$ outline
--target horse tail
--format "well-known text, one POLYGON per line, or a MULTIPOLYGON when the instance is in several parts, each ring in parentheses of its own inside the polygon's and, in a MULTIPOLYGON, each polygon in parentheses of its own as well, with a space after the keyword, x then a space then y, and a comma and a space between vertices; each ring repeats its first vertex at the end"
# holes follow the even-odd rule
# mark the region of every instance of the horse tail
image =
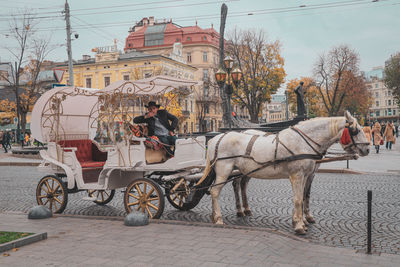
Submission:
POLYGON ((199 181, 197 182, 196 186, 198 186, 202 184, 204 180, 208 177, 211 171, 212 169, 213 171, 213 167, 210 161, 208 153, 207 152, 206 161, 206 165, 205 169, 203 173, 203 175, 199 181))

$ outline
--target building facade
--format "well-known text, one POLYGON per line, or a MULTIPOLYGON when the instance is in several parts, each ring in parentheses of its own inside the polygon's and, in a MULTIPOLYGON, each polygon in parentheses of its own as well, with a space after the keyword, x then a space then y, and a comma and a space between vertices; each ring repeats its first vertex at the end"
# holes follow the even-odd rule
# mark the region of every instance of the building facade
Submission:
POLYGON ((371 105, 369 109, 369 121, 393 121, 400 122, 400 111, 399 106, 396 100, 393 96, 392 91, 385 86, 384 81, 384 67, 375 67, 370 71, 364 73, 365 78, 367 87, 371 94, 373 100, 371 105))
MULTIPOLYGON (((74 76, 74 85, 79 87, 94 88, 102 89, 111 84, 117 81, 124 80, 136 80, 150 77, 158 75, 166 75, 178 78, 194 80, 195 76, 196 68, 185 63, 162 55, 153 54, 149 54, 137 51, 129 51, 125 53, 121 53, 115 45, 107 47, 99 47, 92 50, 95 54, 95 56, 84 55, 82 59, 75 62, 73 66, 74 76)), ((182 109, 182 114, 179 125, 179 132, 189 132, 188 125, 195 124, 196 120, 194 113, 194 108, 195 99, 193 94, 178 100, 182 109)), ((55 66, 56 69, 65 69, 65 74, 61 83, 68 84, 69 80, 68 65, 65 63, 55 66)))
POLYGON ((195 104, 196 124, 186 126, 192 131, 215 131, 222 126, 222 115, 221 100, 218 87, 214 79, 214 73, 219 64, 219 33, 212 27, 207 29, 203 29, 197 26, 182 27, 170 21, 155 22, 154 17, 144 18, 132 27, 125 43, 125 51, 140 51, 155 55, 160 55, 178 60, 188 64, 196 68, 194 79, 204 81, 203 85, 197 88, 195 95, 195 104), (178 45, 181 49, 176 48, 178 45))

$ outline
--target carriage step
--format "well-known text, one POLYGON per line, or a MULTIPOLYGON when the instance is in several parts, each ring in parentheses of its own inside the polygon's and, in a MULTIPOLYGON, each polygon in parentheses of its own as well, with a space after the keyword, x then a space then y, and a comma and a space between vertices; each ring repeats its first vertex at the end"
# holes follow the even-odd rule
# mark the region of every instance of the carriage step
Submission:
POLYGON ((96 197, 92 197, 86 196, 88 197, 83 197, 82 200, 89 201, 95 201, 98 199, 96 197))

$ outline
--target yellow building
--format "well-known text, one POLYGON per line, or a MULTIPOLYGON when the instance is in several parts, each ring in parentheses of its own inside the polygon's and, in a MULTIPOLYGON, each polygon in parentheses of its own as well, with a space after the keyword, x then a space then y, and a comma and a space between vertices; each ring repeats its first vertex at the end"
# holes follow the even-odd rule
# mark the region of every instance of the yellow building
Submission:
MULTIPOLYGON (((131 51, 123 54, 118 51, 116 46, 111 46, 107 47, 99 47, 92 50, 96 53, 94 58, 88 55, 84 55, 82 59, 73 63, 74 81, 74 85, 79 87, 94 88, 102 89, 112 83, 122 80, 136 80, 157 75, 167 75, 173 77, 184 79, 195 79, 194 73, 197 71, 197 68, 171 58, 160 55, 153 55, 135 51, 131 51)), ((179 120, 179 132, 190 131, 188 125, 192 125, 196 123, 196 117, 194 111, 194 94, 178 100, 182 109, 182 116, 179 120)), ((54 67, 60 69, 64 69, 65 73, 61 83, 68 84, 69 80, 68 66, 65 64, 54 67)))

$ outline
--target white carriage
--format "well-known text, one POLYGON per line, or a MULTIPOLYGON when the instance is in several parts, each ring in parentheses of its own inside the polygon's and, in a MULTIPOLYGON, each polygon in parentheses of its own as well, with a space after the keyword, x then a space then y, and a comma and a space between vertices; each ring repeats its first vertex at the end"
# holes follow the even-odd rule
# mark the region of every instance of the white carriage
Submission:
POLYGON ((48 91, 39 98, 33 109, 31 126, 32 134, 37 140, 47 143, 48 150, 42 150, 40 154, 43 160, 38 169, 49 174, 39 181, 36 192, 37 204, 47 206, 55 213, 62 213, 67 206, 68 194, 85 190, 89 193, 85 198, 101 205, 107 204, 113 197, 116 189, 124 187, 124 204, 127 213, 136 210, 146 213, 152 218, 160 218, 164 209, 164 191, 167 198, 175 208, 187 210, 196 206, 206 191, 192 189, 196 181, 202 176, 202 171, 205 165, 205 136, 176 139, 174 157, 167 159, 164 150, 151 150, 144 145, 146 138, 134 136, 128 127, 132 121, 133 116, 143 112, 142 107, 149 99, 167 102, 171 99, 163 97, 167 94, 172 95, 180 91, 190 91, 197 82, 160 76, 136 81, 123 81, 115 83, 101 90, 73 87, 61 87, 48 91))

